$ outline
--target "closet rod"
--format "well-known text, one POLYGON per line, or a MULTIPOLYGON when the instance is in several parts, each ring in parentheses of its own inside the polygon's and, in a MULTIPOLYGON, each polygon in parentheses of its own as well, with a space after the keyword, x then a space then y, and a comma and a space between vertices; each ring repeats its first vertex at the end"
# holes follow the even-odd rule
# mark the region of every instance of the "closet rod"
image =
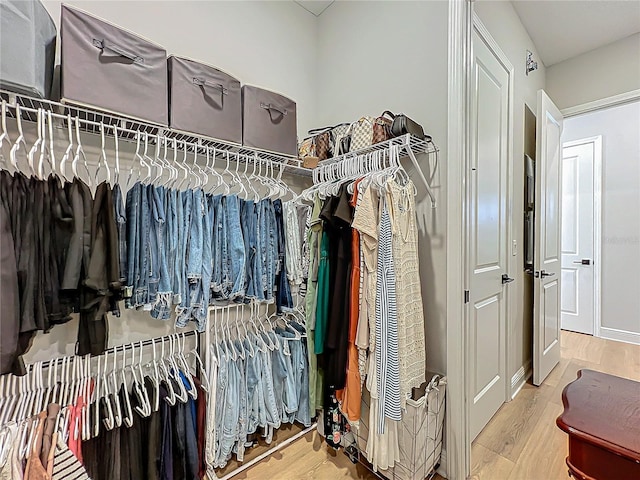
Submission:
MULTIPOLYGON (((152 345, 154 343, 162 342, 164 340, 170 340, 172 336, 185 337, 193 336, 197 334, 197 329, 184 332, 177 332, 172 335, 168 335, 131 343, 111 347, 105 350, 101 355, 107 354, 120 353, 131 350, 134 348, 141 348, 152 345)), ((47 368, 54 364, 60 363, 61 359, 70 358, 74 361, 77 359, 82 360, 87 356, 68 355, 41 362, 36 362, 28 366, 28 372, 32 372, 35 368, 36 364, 42 366, 42 368, 47 368)), ((93 356, 90 358, 95 358, 99 356, 93 356)))

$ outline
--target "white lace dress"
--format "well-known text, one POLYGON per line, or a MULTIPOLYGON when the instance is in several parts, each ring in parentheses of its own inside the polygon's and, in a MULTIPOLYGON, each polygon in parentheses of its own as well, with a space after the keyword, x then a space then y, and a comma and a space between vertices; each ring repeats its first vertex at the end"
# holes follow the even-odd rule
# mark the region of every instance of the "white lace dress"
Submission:
POLYGON ((396 288, 398 324, 398 346, 400 365, 400 386, 403 409, 406 404, 406 399, 411 393, 412 388, 420 386, 425 380, 426 363, 425 342, 425 328, 419 271, 418 250, 418 237, 416 219, 414 184, 409 180, 406 186, 401 186, 393 180, 389 180, 386 188, 393 232, 393 257, 396 273, 396 288))

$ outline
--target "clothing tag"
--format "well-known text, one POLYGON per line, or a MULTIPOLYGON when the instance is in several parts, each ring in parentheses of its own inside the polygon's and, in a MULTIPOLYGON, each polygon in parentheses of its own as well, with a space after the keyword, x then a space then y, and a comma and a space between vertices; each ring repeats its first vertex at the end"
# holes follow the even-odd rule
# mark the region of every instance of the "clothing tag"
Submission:
POLYGON ((152 306, 151 304, 145 304, 144 306, 143 304, 143 309, 141 310, 146 311, 151 311, 153 307, 152 306))
POLYGON ((333 435, 333 441, 335 444, 339 444, 340 442, 341 437, 340 432, 334 432, 333 435))

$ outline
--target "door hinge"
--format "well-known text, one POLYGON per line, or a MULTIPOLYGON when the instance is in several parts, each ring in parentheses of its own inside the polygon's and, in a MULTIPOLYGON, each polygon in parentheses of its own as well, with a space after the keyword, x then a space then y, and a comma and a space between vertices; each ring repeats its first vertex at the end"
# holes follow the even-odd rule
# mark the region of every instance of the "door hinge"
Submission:
POLYGON ((465 304, 470 302, 470 292, 469 290, 465 290, 464 293, 464 302, 465 304))

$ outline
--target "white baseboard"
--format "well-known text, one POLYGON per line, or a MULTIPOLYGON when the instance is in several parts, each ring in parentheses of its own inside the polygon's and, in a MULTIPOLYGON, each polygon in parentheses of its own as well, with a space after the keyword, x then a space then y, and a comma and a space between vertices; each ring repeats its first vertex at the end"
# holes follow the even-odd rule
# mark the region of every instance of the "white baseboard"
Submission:
POLYGON ((515 398, 526 382, 530 378, 532 374, 531 361, 529 360, 525 365, 521 366, 518 370, 513 376, 511 380, 511 401, 515 398))
POLYGON ((444 478, 448 478, 447 474, 446 465, 447 467, 446 458, 446 450, 443 448, 441 452, 440 465, 440 466, 436 471, 440 476, 444 478))
POLYGON ((624 342, 633 344, 640 345, 640 333, 610 328, 601 326, 599 336, 602 338, 624 342))

